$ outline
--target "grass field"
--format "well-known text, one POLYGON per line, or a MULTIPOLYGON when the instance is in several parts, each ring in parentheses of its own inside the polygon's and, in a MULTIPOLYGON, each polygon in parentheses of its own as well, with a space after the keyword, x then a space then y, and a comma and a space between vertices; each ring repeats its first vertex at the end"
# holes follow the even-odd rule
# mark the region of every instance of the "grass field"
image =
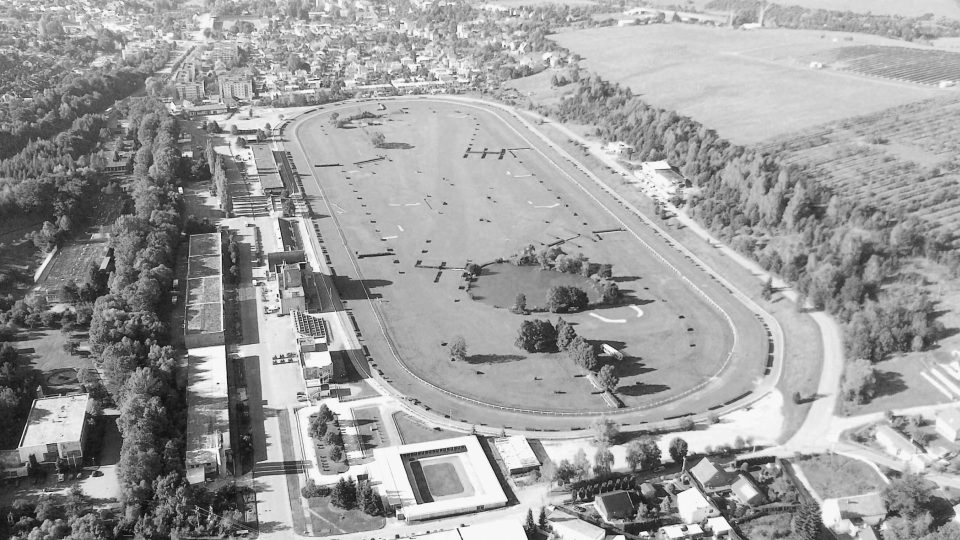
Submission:
POLYGON ((479 278, 471 287, 470 291, 473 299, 496 307, 508 309, 513 305, 518 294, 523 293, 527 299, 527 309, 544 308, 549 289, 554 286, 575 286, 587 293, 591 302, 599 302, 599 296, 593 281, 585 277, 552 271, 542 271, 538 267, 528 266, 521 267, 508 263, 486 266, 479 278))
POLYGON ((827 56, 839 48, 867 45, 911 45, 875 36, 812 31, 767 29, 756 32, 680 24, 598 28, 557 34, 554 38, 559 44, 585 57, 580 64, 608 79, 625 84, 649 103, 693 117, 736 143, 751 144, 776 136, 847 117, 877 112, 891 107, 940 95, 949 91, 809 67, 819 52, 827 56))
MULTIPOLYGON (((825 9, 835 11, 851 11, 857 13, 870 13, 880 15, 897 15, 911 17, 917 17, 930 13, 940 16, 956 19, 960 18, 960 4, 953 0, 814 0, 789 0, 779 3, 783 5, 798 6, 813 9, 825 9)), ((692 0, 695 6, 702 9, 713 0, 692 0)))
POLYGON ((823 499, 858 495, 882 489, 886 484, 873 468, 861 461, 836 454, 822 454, 803 459, 797 462, 809 482, 818 495, 823 499))
POLYGON ((402 443, 405 444, 442 440, 462 436, 462 434, 428 427, 424 425, 418 420, 403 412, 394 412, 392 418, 402 438, 402 443))
POLYGON ((367 454, 376 448, 383 446, 388 446, 390 442, 383 425, 383 421, 378 406, 351 409, 355 424, 360 436, 360 441, 364 453, 367 454))
MULTIPOLYGON (((714 375, 735 343, 725 319, 626 232, 597 235, 592 232, 618 227, 612 217, 566 182, 559 181, 553 164, 528 148, 530 144, 491 114, 437 102, 403 101, 404 114, 393 101, 381 124, 369 129, 334 129, 322 113, 297 133, 307 148, 324 148, 323 161, 342 163, 343 168, 314 168, 354 254, 392 254, 358 258, 369 292, 378 298, 393 340, 409 369, 444 388, 466 396, 510 406, 548 410, 605 410, 607 406, 573 363, 557 355, 527 355, 513 344, 522 317, 468 298, 461 288, 460 268, 470 261, 481 263, 512 255, 528 244, 542 246, 563 239, 566 252, 581 252, 594 262, 612 264, 626 305, 564 316, 588 339, 613 345, 628 357, 618 366, 620 396, 628 407, 650 404, 681 393, 714 375), (444 343, 455 335, 463 335, 469 348, 466 362, 449 362, 444 343), (383 131, 390 149, 374 149, 369 141, 369 130, 383 131), (387 159, 364 163, 380 154, 387 159)), ((723 305, 744 320, 737 358, 744 370, 723 388, 728 400, 752 388, 759 363, 766 346, 743 305, 726 298, 723 305)), ((390 377, 402 376, 392 362, 379 362, 390 377)))
POLYGON ((330 502, 330 497, 315 497, 307 500, 309 504, 310 516, 313 523, 313 532, 319 536, 330 536, 336 534, 345 534, 382 529, 386 523, 385 518, 381 516, 371 516, 359 509, 344 510, 336 507, 330 502))

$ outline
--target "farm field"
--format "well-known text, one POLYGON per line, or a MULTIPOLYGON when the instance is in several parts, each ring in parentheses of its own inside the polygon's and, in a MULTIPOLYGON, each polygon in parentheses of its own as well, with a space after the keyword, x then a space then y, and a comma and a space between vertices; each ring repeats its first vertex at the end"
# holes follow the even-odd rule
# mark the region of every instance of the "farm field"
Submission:
MULTIPOLYGON (((683 395, 716 374, 734 349, 733 360, 720 382, 695 394, 703 409, 748 394, 762 374, 767 350, 764 331, 750 311, 690 264, 688 277, 737 322, 736 342, 728 320, 627 231, 595 233, 618 228, 614 217, 577 191, 577 186, 560 176, 553 162, 529 147, 530 143, 489 111, 442 101, 392 100, 382 119, 367 128, 335 129, 324 113, 300 123, 296 133, 310 155, 322 148, 311 164, 369 290, 383 314, 391 338, 407 368, 420 378, 468 398, 517 408, 598 413, 610 409, 570 360, 559 354, 527 354, 513 345, 522 317, 483 301, 473 301, 463 289, 462 268, 470 261, 482 264, 513 255, 530 243, 538 247, 561 241, 567 253, 581 252, 595 263, 609 263, 625 297, 623 304, 563 315, 587 340, 614 345, 628 357, 616 367, 621 379, 618 393, 628 407, 652 407, 683 395), (465 362, 450 362, 445 343, 458 334, 466 339, 469 353, 465 362), (368 138, 373 130, 384 132, 387 149, 374 149, 368 138), (342 167, 313 167, 315 163, 341 163, 342 167)), ((408 396, 418 396, 425 388, 392 359, 374 355, 379 370, 408 396)), ((462 412, 449 405, 437 406, 435 412, 461 418, 462 412)), ((340 280, 349 264, 330 252, 340 280)), ((340 107, 341 116, 353 115, 363 106, 340 107)), ((528 317, 557 319, 555 314, 533 314, 528 317)), ((673 265, 686 265, 677 253, 673 265)), ((320 228, 334 225, 323 217, 320 228)), ((326 239, 339 233, 326 230, 326 239)))
POLYGON ((833 49, 817 55, 812 61, 819 61, 829 68, 863 75, 914 83, 937 86, 942 82, 948 81, 955 84, 960 81, 960 53, 951 51, 941 50, 869 45, 833 49))
POLYGON ((843 118, 878 112, 895 106, 945 94, 951 91, 823 69, 810 69, 810 60, 818 54, 833 54, 831 50, 864 45, 906 45, 902 42, 869 35, 799 30, 766 29, 754 32, 681 24, 597 28, 557 34, 551 37, 561 45, 584 57, 580 64, 605 78, 628 86, 649 103, 693 117, 736 143, 749 144, 843 118))
POLYGON ((954 164, 960 148, 960 135, 955 127, 960 117, 960 95, 955 92, 936 99, 902 106, 886 111, 821 126, 772 141, 763 148, 778 153, 785 163, 807 167, 813 177, 842 196, 869 203, 894 214, 900 212, 915 216, 932 224, 937 231, 953 233, 960 224, 960 205, 955 195, 960 176, 954 164))

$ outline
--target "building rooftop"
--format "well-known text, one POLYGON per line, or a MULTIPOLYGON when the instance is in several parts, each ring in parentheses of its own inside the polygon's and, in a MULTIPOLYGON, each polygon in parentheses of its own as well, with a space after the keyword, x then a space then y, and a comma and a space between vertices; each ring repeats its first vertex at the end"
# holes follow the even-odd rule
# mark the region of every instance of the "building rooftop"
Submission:
POLYGON ((540 462, 526 438, 518 435, 518 436, 501 437, 494 439, 494 444, 503 460, 509 471, 538 467, 540 462))
POLYGON ((20 447, 29 447, 68 442, 75 442, 80 440, 90 397, 88 393, 68 396, 59 396, 35 399, 31 407, 26 424, 20 442, 20 447))
POLYGON ((634 507, 633 502, 628 492, 624 491, 616 491, 596 496, 595 503, 598 509, 603 508, 608 518, 613 519, 631 519, 634 515, 634 507))
POLYGON ((223 330, 223 305, 221 237, 219 233, 190 235, 189 244, 187 279, 187 292, 185 304, 185 329, 187 333, 215 333, 223 330))
POLYGON ((273 153, 268 144, 252 144, 248 146, 252 149, 254 163, 257 169, 258 176, 263 189, 282 189, 284 185, 275 159, 273 153))
POLYGON ((226 351, 223 345, 190 349, 188 354, 187 415, 186 452, 186 463, 188 467, 205 463, 219 463, 219 448, 230 447, 226 351))
POLYGON ((955 430, 960 431, 960 410, 956 409, 945 409, 940 411, 936 415, 936 419, 943 422, 952 429, 955 430))

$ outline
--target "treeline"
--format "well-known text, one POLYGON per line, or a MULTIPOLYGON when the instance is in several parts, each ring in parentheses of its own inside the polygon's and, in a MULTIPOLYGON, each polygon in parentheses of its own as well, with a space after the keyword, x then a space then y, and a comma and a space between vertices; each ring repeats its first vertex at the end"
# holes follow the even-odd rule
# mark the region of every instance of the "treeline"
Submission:
POLYGON ((706 5, 706 9, 735 13, 734 24, 757 23, 760 7, 766 5, 764 16, 764 24, 794 29, 804 29, 853 32, 872 34, 909 41, 920 39, 931 39, 960 36, 960 21, 941 17, 935 21, 932 13, 919 17, 909 17, 894 15, 881 15, 822 9, 813 9, 796 6, 784 6, 776 4, 769 4, 761 0, 714 0, 706 5))
POLYGON ((51 84, 41 92, 37 92, 29 99, 14 98, 0 107, 0 159, 4 159, 17 153, 32 140, 50 138, 69 127, 75 119, 90 113, 102 112, 117 100, 130 94, 144 82, 145 78, 164 65, 169 57, 169 48, 159 48, 153 56, 142 61, 138 67, 123 67, 112 70, 105 74, 91 73, 80 75, 69 74, 55 84, 51 84))
POLYGON ((933 307, 920 284, 905 281, 894 287, 888 282, 898 276, 901 259, 922 255, 956 270, 960 265, 953 236, 927 234, 928 227, 914 219, 902 219, 856 200, 847 200, 816 183, 805 170, 782 165, 774 155, 732 144, 692 119, 648 105, 624 88, 594 76, 578 80, 573 92, 553 109, 540 109, 564 121, 596 126, 595 135, 606 140, 622 141, 636 148, 635 160, 666 160, 679 167, 697 188, 688 203, 690 214, 726 243, 793 283, 813 307, 830 311, 847 325, 848 352, 876 361, 895 351, 918 350, 930 345, 940 331, 933 319, 933 307), (880 347, 862 343, 884 330, 897 336, 880 347), (902 293, 885 295, 881 289, 902 288, 902 293), (909 310, 909 317, 899 315, 909 310))

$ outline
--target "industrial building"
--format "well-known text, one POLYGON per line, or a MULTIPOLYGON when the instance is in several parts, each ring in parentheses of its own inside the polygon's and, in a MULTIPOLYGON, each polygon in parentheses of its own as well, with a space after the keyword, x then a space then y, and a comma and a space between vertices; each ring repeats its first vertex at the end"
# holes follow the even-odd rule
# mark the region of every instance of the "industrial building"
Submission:
POLYGON ((81 465, 87 432, 87 414, 90 401, 89 393, 76 395, 45 397, 35 399, 31 407, 23 433, 18 446, 19 458, 25 463, 30 461, 31 455, 38 463, 55 462, 63 458, 73 465, 81 465))
POLYGON ((221 237, 219 233, 190 235, 189 244, 187 282, 187 299, 185 303, 184 332, 185 345, 189 349, 219 345, 224 345, 225 341, 224 330, 222 256, 221 237))
POLYGON ((232 460, 229 414, 226 352, 224 345, 207 347, 193 348, 188 351, 187 400, 186 467, 187 479, 191 484, 202 483, 209 477, 228 473, 228 462, 232 460))

